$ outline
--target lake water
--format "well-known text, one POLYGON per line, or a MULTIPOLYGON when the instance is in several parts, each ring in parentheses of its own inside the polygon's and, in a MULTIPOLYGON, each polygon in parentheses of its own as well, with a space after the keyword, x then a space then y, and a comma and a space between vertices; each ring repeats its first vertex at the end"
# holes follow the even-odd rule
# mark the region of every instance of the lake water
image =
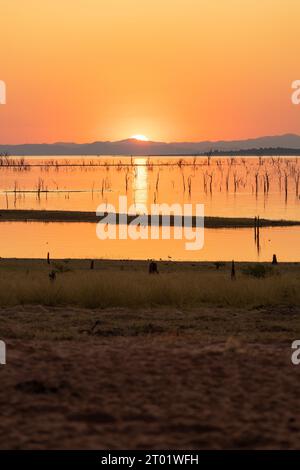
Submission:
MULTIPOLYGON (((299 184, 300 180, 300 158, 243 158, 143 157, 86 157, 35 157, 22 159, 9 157, 8 161, 0 160, 0 209, 70 210, 95 212, 99 203, 112 204, 118 209, 118 196, 127 196, 129 204, 139 205, 144 204, 149 212, 152 203, 179 203, 204 204, 205 216, 238 217, 253 217, 258 215, 262 218, 275 219, 300 220, 299 184)), ((270 260, 274 252, 283 261, 300 261, 299 239, 300 227, 261 229, 259 245, 255 242, 253 229, 205 229, 205 242, 203 250, 198 252, 186 251, 182 240, 99 241, 95 233, 95 224, 19 223, 0 223, 0 256, 5 257, 45 257, 48 250, 56 258, 78 258, 145 259, 149 258, 183 260, 270 260)))
POLYGON ((152 259, 198 261, 229 261, 233 259, 237 261, 271 261, 273 253, 277 254, 279 261, 300 261, 300 227, 261 229, 259 250, 254 239, 254 229, 206 229, 204 248, 198 252, 185 250, 184 240, 110 240, 102 241, 97 238, 95 224, 79 223, 1 222, 0 227, 0 249, 1 257, 15 258, 46 258, 48 251, 53 258, 128 259, 152 259))

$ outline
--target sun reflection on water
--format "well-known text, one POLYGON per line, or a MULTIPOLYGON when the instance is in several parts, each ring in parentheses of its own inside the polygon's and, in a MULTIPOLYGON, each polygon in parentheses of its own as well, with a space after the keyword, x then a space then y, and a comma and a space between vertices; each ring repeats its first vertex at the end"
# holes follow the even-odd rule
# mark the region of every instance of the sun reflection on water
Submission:
POLYGON ((133 177, 133 199, 136 209, 138 213, 145 212, 138 206, 145 205, 147 208, 148 198, 148 179, 147 158, 134 158, 133 177))

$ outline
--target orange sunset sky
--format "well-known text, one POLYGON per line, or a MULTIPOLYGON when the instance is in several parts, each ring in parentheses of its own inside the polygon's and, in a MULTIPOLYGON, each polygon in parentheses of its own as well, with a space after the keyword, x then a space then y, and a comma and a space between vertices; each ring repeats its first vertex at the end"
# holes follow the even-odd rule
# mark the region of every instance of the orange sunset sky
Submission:
POLYGON ((5 144, 35 142, 115 140, 123 139, 135 134, 144 134, 152 140, 171 141, 235 139, 292 132, 300 133, 300 107, 291 104, 291 82, 300 78, 300 45, 299 36, 300 0, 41 0, 0 0, 1 30, 0 79, 5 81, 7 86, 7 104, 0 107, 0 142, 5 144))

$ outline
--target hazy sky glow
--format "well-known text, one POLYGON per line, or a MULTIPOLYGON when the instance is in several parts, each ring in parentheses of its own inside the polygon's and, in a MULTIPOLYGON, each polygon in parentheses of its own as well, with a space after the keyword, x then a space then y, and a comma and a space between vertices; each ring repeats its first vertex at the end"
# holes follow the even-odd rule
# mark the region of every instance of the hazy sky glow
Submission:
POLYGON ((0 79, 5 81, 7 86, 7 105, 0 107, 0 143, 117 140, 141 133, 153 140, 169 141, 235 139, 290 132, 300 133, 300 106, 293 106, 290 99, 292 81, 300 78, 299 65, 300 49, 299 32, 300 0, 42 0, 4 0, 0 2, 1 30, 0 79))

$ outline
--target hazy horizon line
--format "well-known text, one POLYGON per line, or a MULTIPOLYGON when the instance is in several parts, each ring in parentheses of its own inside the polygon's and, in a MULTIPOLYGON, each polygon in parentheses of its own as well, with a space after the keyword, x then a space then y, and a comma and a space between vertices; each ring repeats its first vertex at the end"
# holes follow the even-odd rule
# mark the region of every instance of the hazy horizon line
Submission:
POLYGON ((106 144, 110 144, 130 142, 135 143, 142 146, 146 146, 150 144, 201 144, 205 143, 209 144, 238 142, 245 142, 255 140, 276 138, 285 137, 300 137, 300 133, 287 132, 282 134, 275 134, 263 135, 252 137, 239 138, 231 139, 219 139, 213 140, 209 139, 199 140, 174 140, 170 141, 156 140, 149 139, 148 141, 144 141, 136 139, 131 137, 115 140, 98 140, 78 142, 72 141, 67 141, 59 140, 61 141, 41 142, 35 142, 9 143, 1 143, 0 141, 0 146, 14 146, 37 145, 90 145, 100 143, 106 144))

